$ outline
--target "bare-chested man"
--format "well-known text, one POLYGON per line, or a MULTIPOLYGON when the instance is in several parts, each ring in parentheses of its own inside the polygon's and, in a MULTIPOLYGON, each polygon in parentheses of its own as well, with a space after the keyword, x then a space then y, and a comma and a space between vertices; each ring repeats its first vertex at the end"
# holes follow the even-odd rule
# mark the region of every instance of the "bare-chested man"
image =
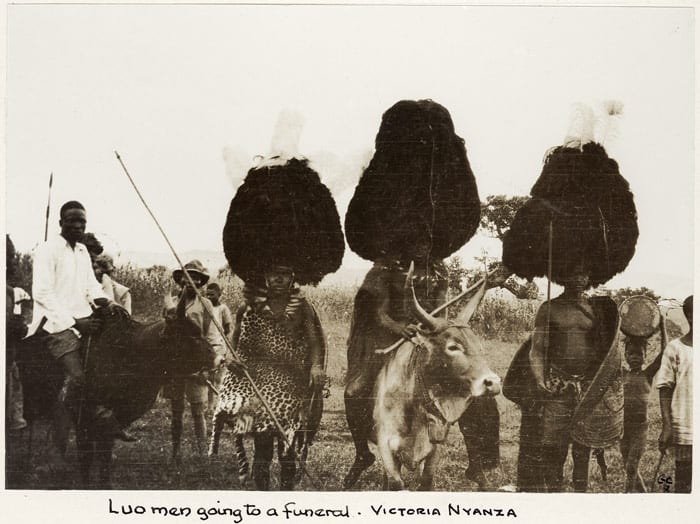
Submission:
POLYGON ((569 278, 564 281, 564 293, 540 307, 536 317, 530 359, 533 374, 544 401, 542 445, 543 445, 544 475, 547 490, 551 492, 561 491, 563 479, 563 468, 571 441, 574 464, 573 479, 575 491, 585 492, 587 488, 590 448, 571 440, 571 427, 574 411, 600 365, 599 350, 596 343, 597 323, 593 309, 583 292, 589 287, 589 277, 582 265, 578 265, 569 278))

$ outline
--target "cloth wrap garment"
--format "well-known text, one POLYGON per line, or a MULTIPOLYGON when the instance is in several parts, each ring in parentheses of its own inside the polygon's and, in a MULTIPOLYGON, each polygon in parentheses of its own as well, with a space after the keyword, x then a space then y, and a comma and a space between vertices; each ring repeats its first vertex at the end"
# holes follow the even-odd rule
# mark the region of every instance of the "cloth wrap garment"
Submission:
MULTIPOLYGON (((616 442, 622 434, 623 419, 622 353, 618 340, 619 316, 614 302, 609 297, 594 297, 589 300, 597 318, 596 351, 594 359, 598 361, 595 374, 583 380, 584 387, 578 395, 579 400, 574 410, 571 422, 571 433, 572 439, 586 446, 594 448, 608 447, 616 442)), ((503 392, 505 397, 529 411, 539 402, 547 400, 538 393, 529 363, 530 338, 517 350, 504 379, 503 392)), ((550 369, 545 372, 551 377, 550 369)))

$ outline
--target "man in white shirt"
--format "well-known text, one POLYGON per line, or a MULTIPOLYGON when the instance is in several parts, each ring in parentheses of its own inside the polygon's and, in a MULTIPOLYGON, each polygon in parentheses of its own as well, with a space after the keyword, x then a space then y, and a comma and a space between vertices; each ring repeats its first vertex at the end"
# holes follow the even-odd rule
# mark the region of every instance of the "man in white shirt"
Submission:
MULTIPOLYGON (((86 214, 83 205, 76 201, 69 201, 61 207, 59 224, 62 232, 37 247, 33 264, 33 289, 34 299, 33 320, 28 330, 28 336, 37 334, 45 338, 45 344, 49 353, 61 366, 65 375, 65 381, 59 399, 70 409, 76 408, 85 379, 80 351, 81 345, 90 335, 100 330, 101 322, 92 316, 93 306, 109 308, 119 307, 105 295, 93 272, 91 260, 86 247, 79 241, 85 232, 86 214)), ((124 432, 111 411, 101 406, 95 406, 95 419, 117 438, 130 441, 135 440, 124 432)))
POLYGON ((663 453, 668 446, 673 446, 675 458, 675 493, 690 493, 692 481, 692 416, 693 406, 692 383, 693 353, 693 297, 692 295, 683 302, 683 311, 691 329, 682 337, 671 341, 664 351, 660 368, 656 376, 656 386, 659 391, 660 404, 662 419, 662 430, 659 440, 659 448, 663 453))

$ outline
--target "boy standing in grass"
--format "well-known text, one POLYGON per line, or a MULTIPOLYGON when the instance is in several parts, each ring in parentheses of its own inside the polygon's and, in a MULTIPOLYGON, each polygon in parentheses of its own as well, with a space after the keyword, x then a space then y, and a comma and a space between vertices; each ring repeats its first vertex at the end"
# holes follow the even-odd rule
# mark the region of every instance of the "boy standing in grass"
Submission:
POLYGON ((664 351, 660 369, 657 375, 657 387, 659 393, 662 422, 662 431, 659 438, 659 448, 663 454, 669 446, 673 446, 675 458, 675 493, 690 493, 692 480, 692 378, 693 358, 692 354, 693 318, 693 296, 691 295, 683 302, 683 312, 690 326, 689 332, 682 337, 671 341, 664 351))
MULTIPOLYGON (((175 377, 172 382, 172 415, 171 428, 173 443, 173 459, 179 460, 180 445, 183 428, 183 418, 185 399, 189 401, 194 426, 196 450, 201 454, 205 453, 207 431, 206 427, 205 408, 208 398, 208 388, 205 377, 201 376, 175 377)), ((174 311, 166 309, 165 314, 166 318, 183 318, 189 320, 204 340, 215 349, 218 343, 217 331, 206 310, 212 307, 209 301, 205 296, 200 298, 181 269, 176 269, 173 273, 173 280, 183 288, 174 311), (204 303, 208 302, 208 308, 204 303)), ((199 260, 193 260, 183 266, 200 292, 209 279, 209 273, 199 260)))

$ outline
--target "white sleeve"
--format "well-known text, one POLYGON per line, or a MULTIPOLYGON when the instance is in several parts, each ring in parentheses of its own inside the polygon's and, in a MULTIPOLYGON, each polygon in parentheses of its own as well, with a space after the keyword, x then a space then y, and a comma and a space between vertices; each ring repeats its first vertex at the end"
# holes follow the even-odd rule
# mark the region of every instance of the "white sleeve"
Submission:
POLYGON ((660 367, 656 375, 656 388, 659 389, 666 387, 674 388, 676 381, 676 367, 675 363, 677 359, 677 350, 675 344, 671 341, 667 346, 663 353, 660 367))
POLYGON ((33 292, 35 302, 42 307, 47 320, 46 326, 46 330, 51 333, 55 333, 68 329, 75 324, 72 316, 63 311, 55 292, 55 278, 56 278, 54 265, 49 244, 43 243, 36 250, 33 262, 33 292))
POLYGON ((124 307, 130 315, 132 314, 131 295, 129 290, 127 290, 123 296, 122 299, 122 307, 124 307))
POLYGON ((26 301, 31 300, 31 296, 23 289, 19 287, 15 287, 14 290, 14 300, 15 304, 17 304, 23 301, 26 301))

